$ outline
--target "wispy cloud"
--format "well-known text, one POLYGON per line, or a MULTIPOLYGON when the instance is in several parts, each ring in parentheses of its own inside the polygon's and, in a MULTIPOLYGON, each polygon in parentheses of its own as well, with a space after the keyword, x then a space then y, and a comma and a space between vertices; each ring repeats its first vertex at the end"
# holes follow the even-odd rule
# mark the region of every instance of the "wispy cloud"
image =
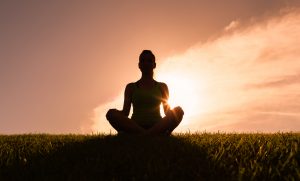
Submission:
MULTIPOLYGON (((192 115, 186 114, 182 124, 175 130, 180 131, 200 131, 204 130, 215 131, 221 130, 230 131, 300 131, 300 119, 299 115, 300 111, 300 98, 299 94, 300 86, 300 63, 299 59, 300 55, 300 13, 299 9, 287 10, 282 14, 263 21, 254 23, 250 25, 241 27, 237 21, 232 21, 225 29, 225 33, 217 39, 204 43, 200 43, 189 49, 184 53, 167 58, 158 68, 156 72, 160 81, 166 81, 162 75, 179 75, 186 80, 189 80, 186 86, 187 95, 192 94, 198 95, 196 103, 194 107, 199 108, 192 115), (191 89, 188 85, 196 85, 191 89)), ((91 126, 94 131, 109 132, 109 126, 105 118, 105 114, 109 107, 117 107, 116 103, 121 104, 123 92, 115 101, 101 105, 94 110, 95 116, 93 119, 94 125, 91 126)))
POLYGON ((226 31, 231 31, 238 27, 239 25, 239 21, 235 20, 234 21, 233 20, 230 24, 223 29, 226 31))
POLYGON ((251 85, 248 86, 248 88, 273 88, 291 85, 292 84, 300 84, 300 75, 299 73, 294 75, 289 75, 283 76, 277 79, 278 80, 270 81, 266 81, 264 82, 251 85))

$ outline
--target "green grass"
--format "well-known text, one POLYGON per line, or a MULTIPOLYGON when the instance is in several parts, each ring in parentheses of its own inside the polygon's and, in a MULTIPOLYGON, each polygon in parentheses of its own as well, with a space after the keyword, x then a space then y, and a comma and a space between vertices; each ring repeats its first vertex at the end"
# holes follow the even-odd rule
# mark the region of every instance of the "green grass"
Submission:
POLYGON ((200 134, 177 134, 169 137, 157 136, 152 137, 148 136, 112 135, 53 135, 41 134, 19 135, 0 135, 0 180, 300 180, 300 154, 299 150, 300 138, 300 133, 253 134, 198 133, 200 134))

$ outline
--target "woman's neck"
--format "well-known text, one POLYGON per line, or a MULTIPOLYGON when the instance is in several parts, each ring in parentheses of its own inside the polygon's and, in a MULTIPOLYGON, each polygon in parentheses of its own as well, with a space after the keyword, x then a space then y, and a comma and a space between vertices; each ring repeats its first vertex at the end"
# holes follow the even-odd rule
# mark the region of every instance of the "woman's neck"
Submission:
POLYGON ((141 80, 142 81, 149 82, 154 80, 153 77, 153 72, 149 72, 145 73, 142 73, 141 80))
POLYGON ((142 74, 142 76, 140 80, 141 83, 145 85, 150 85, 148 84, 152 85, 154 81, 153 77, 153 73, 151 74, 142 74))

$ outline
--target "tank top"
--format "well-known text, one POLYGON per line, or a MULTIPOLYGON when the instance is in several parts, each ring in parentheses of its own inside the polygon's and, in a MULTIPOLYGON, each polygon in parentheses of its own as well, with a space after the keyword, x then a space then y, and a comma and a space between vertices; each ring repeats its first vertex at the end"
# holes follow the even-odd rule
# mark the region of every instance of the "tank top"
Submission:
POLYGON ((139 125, 145 128, 148 128, 152 126, 156 123, 162 118, 160 114, 160 105, 162 101, 162 95, 160 87, 158 82, 155 82, 155 84, 152 88, 147 90, 142 88, 138 87, 137 82, 134 84, 134 88, 132 96, 133 112, 131 119, 137 123, 139 125))

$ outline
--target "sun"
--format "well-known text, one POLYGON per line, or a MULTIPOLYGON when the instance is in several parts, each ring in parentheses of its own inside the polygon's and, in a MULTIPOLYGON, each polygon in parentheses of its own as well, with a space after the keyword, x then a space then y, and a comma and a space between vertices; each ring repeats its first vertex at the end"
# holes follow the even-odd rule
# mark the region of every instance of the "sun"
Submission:
POLYGON ((187 76, 187 74, 185 75, 173 73, 168 72, 170 73, 166 74, 160 74, 158 78, 158 80, 164 82, 168 85, 169 91, 169 98, 168 102, 172 109, 173 108, 177 106, 181 106, 183 109, 185 113, 184 117, 183 124, 187 124, 189 122, 189 118, 198 113, 201 108, 199 100, 200 98, 199 91, 199 86, 196 81, 195 83, 192 78, 187 76))

